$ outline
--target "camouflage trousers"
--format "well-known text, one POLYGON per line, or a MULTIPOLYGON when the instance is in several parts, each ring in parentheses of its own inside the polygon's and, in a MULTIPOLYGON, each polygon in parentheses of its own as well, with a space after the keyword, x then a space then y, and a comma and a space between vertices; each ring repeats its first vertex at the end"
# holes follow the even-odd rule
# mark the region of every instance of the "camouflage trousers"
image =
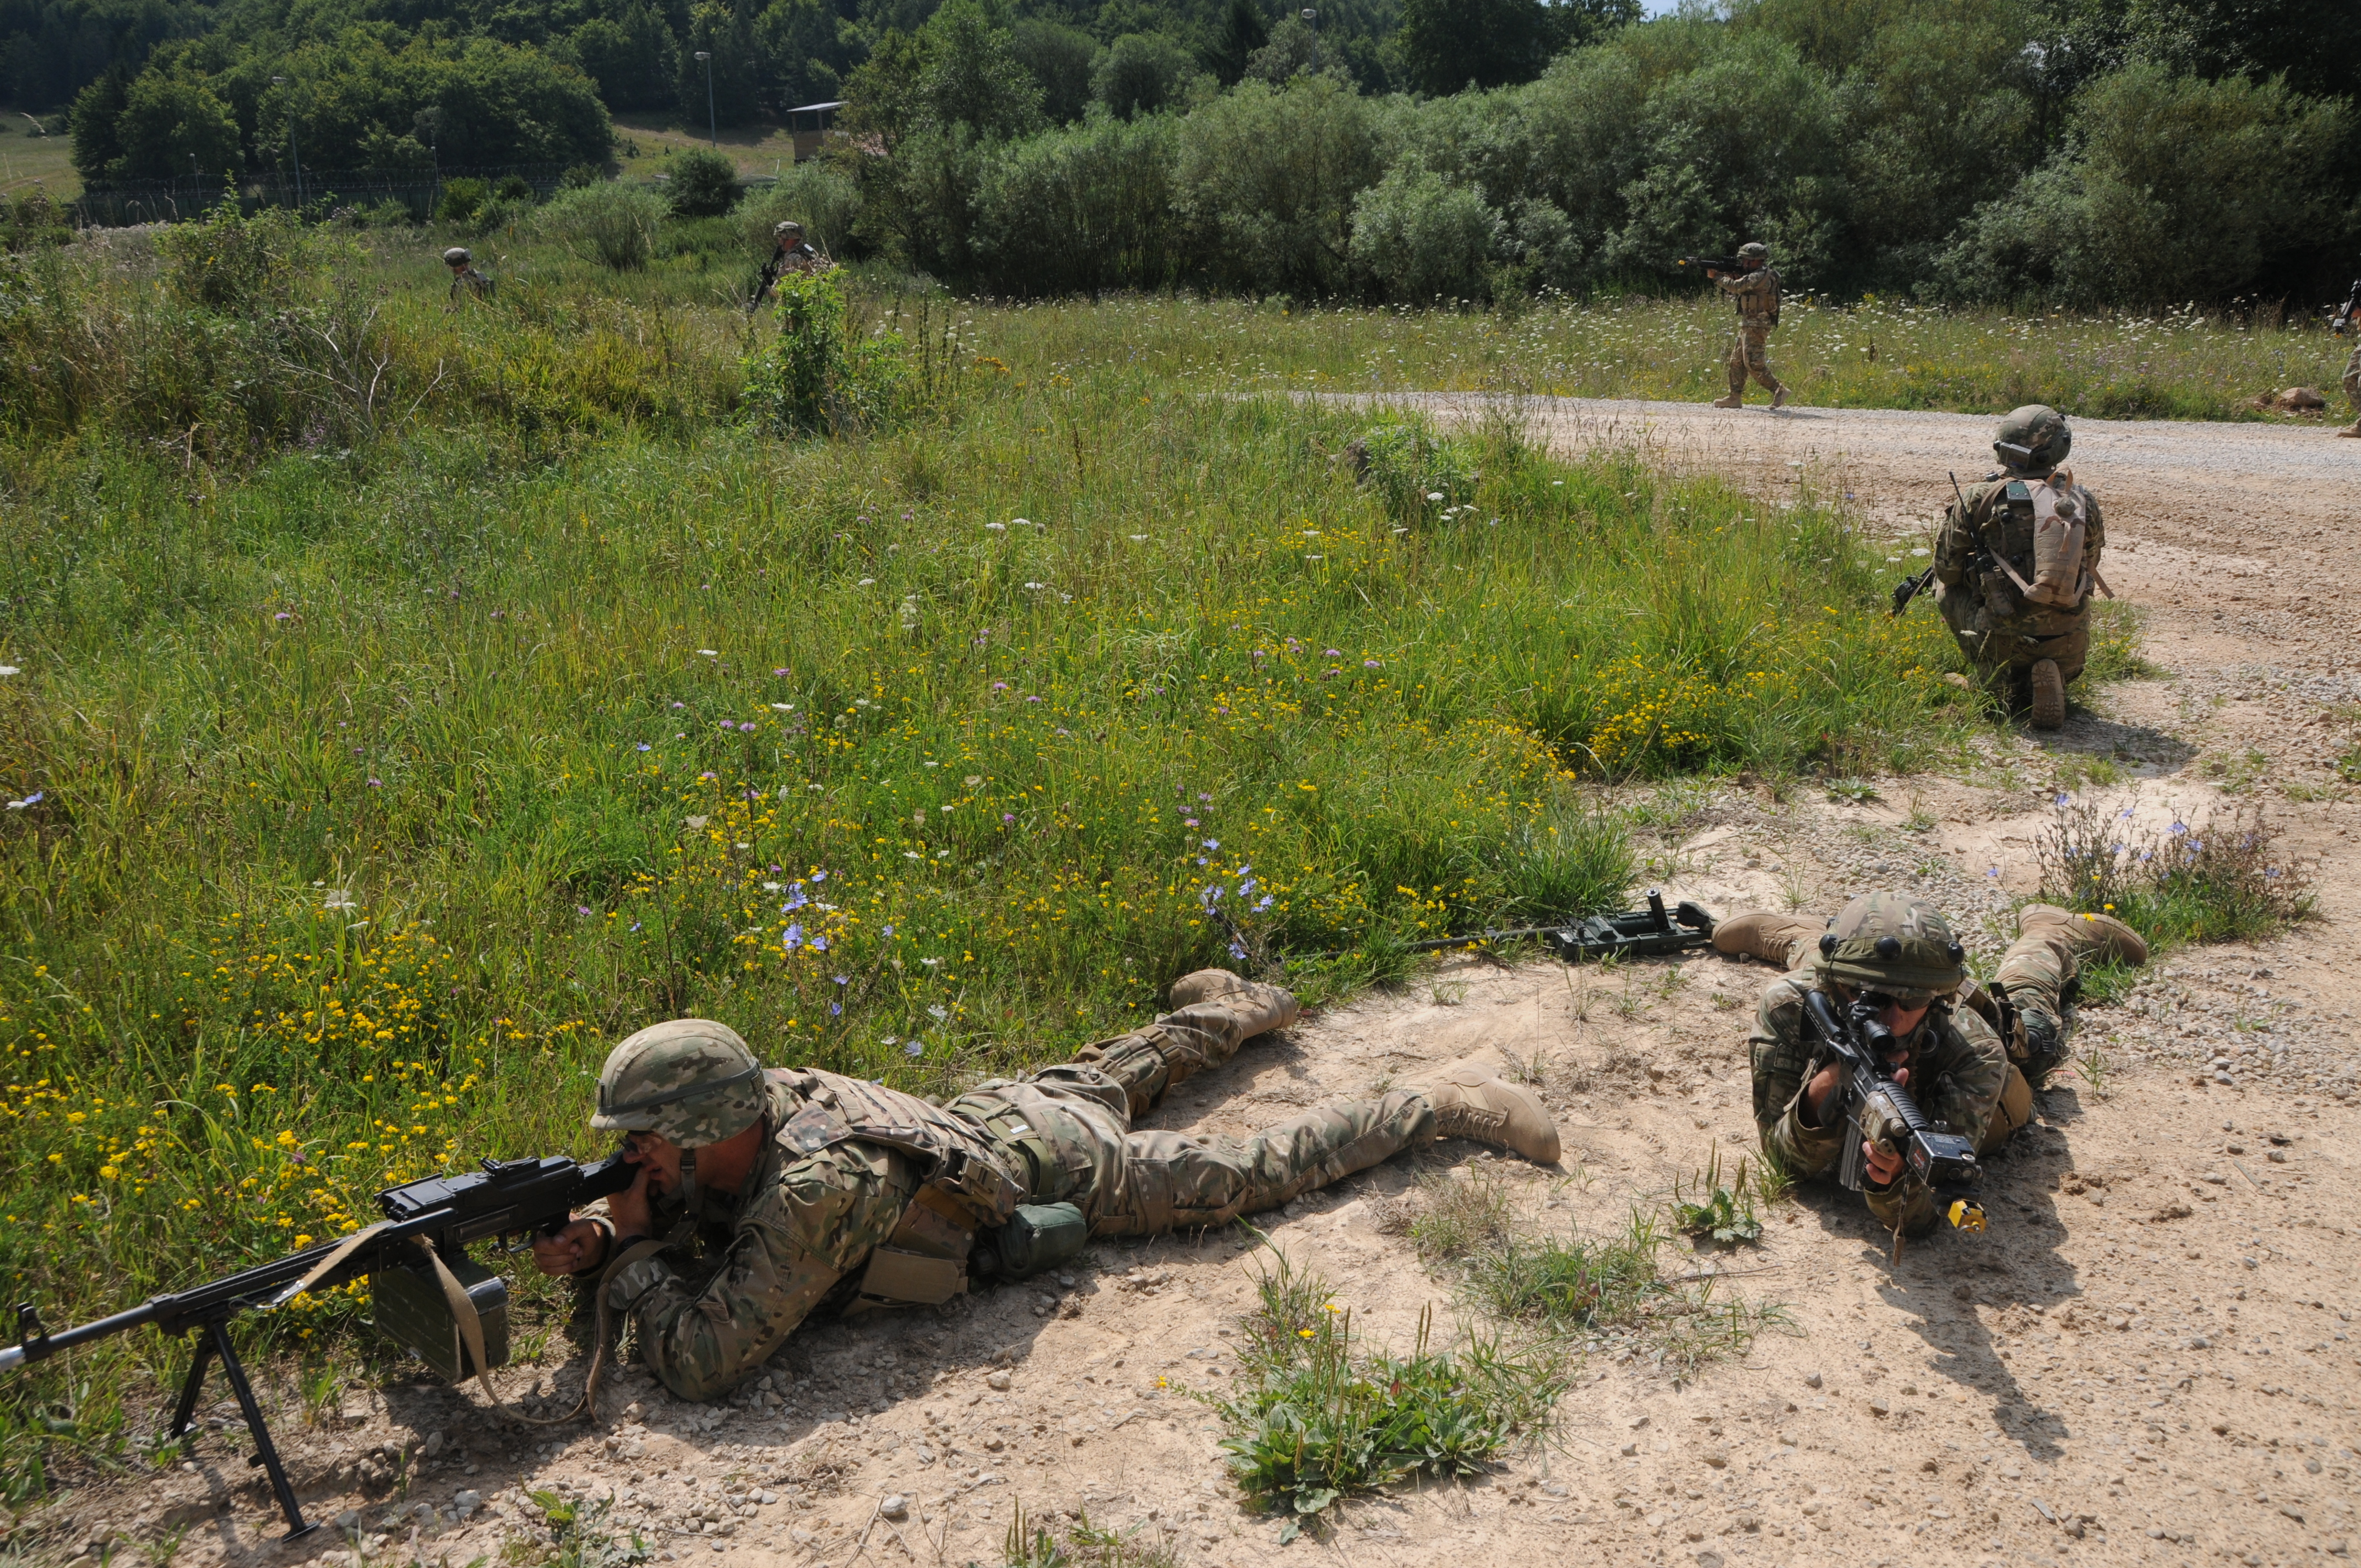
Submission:
POLYGON ((1982 685, 2003 701, 2021 704, 2028 698, 2027 674, 2035 664, 2046 659, 2057 663, 2062 680, 2072 681, 2082 673, 2089 656, 2092 620, 2087 612, 2027 607, 2011 617, 1996 617, 1971 589, 1964 586, 1942 591, 1937 607, 1982 685))
POLYGON ((1131 1122, 1169 1088, 1234 1056, 1257 1019, 1215 1001, 1184 1008, 1139 1031, 1084 1047, 1075 1061, 1014 1080, 982 1083, 946 1107, 983 1124, 1010 1152, 1012 1168, 1028 1175, 1029 1201, 1071 1201, 1084 1212, 1095 1234, 1143 1234, 1222 1224, 1334 1182, 1435 1136, 1433 1107, 1417 1091, 1397 1091, 1367 1102, 1334 1102, 1247 1137, 1134 1130, 1131 1122))
POLYGON ((1771 329, 1768 323, 1742 322, 1733 338, 1727 367, 1730 394, 1742 394, 1751 375, 1756 383, 1767 389, 1776 391, 1782 385, 1770 367, 1767 358, 1767 339, 1771 329))
MULTIPOLYGON (((2342 384, 2357 416, 2361 416, 2361 342, 2356 342, 2342 374, 2342 384)), ((2361 418, 2356 418, 2356 422, 2361 422, 2361 418)))

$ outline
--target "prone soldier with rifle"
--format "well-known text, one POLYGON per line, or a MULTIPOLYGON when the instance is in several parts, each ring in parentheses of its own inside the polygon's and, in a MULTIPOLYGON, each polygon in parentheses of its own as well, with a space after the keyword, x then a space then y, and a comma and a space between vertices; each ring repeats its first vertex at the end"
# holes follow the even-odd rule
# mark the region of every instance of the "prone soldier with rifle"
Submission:
POLYGON ((1765 1152, 1800 1178, 1834 1171, 1889 1230, 1916 1236, 1945 1217, 1960 1228, 1982 1229, 1982 1208, 1974 1194, 1982 1161, 2031 1120, 2033 1092, 2066 1060, 2065 1025, 2081 964, 2103 960, 2144 964, 2147 948, 2135 931, 2116 919, 2032 904, 2019 912, 2020 930, 1987 989, 1968 976, 1963 948, 1933 905, 1898 892, 1860 894, 1831 920, 1759 913, 1732 916, 1716 926, 1712 945, 1726 955, 1759 958, 1788 968, 1764 990, 1750 1040, 1754 1113, 1765 1152))
POLYGON ((2356 417, 2353 423, 2335 432, 2341 437, 2361 438, 2361 280, 2356 280, 2345 301, 2332 317, 2331 331, 2336 334, 2353 334, 2356 341, 2343 371, 2342 385, 2353 405, 2356 417))

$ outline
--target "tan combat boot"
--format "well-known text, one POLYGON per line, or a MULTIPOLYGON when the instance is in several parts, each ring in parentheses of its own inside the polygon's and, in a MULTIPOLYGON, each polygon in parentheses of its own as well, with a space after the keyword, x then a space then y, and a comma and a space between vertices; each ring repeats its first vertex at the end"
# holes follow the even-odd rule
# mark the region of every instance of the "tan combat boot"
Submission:
POLYGON ((2055 730, 2061 728, 2065 718, 2065 682, 2055 661, 2046 659, 2037 663, 2030 671, 2031 712, 2030 720, 2033 728, 2041 730, 2055 730))
POLYGON ((2147 963, 2150 952, 2144 939, 2125 923, 2105 914, 2079 914, 2059 907, 2038 904, 2025 905, 2018 913, 2019 932, 2029 936, 2038 931, 2064 931, 2072 940, 2077 957, 2138 966, 2147 963))
POLYGON ((1271 1029, 1292 1026, 1300 1015, 1300 1006, 1293 995, 1282 988, 1247 981, 1231 971, 1209 968, 1190 973, 1173 982, 1169 995, 1174 1012, 1203 1003, 1217 1003, 1241 1014, 1246 1023, 1246 1038, 1271 1029))
POLYGON ((1825 921, 1807 916, 1752 911, 1725 918, 1715 926, 1711 940, 1716 950, 1726 955, 1752 957, 1783 967, 1789 966, 1795 943, 1817 938, 1826 926, 1825 921))
POLYGON ((1501 1080, 1493 1068, 1466 1060, 1444 1069, 1432 1081, 1410 1086, 1433 1106, 1437 1137, 1464 1137, 1509 1149, 1537 1164, 1554 1165, 1561 1156, 1560 1135, 1541 1100, 1526 1089, 1501 1080))
POLYGON ((2339 429, 2334 433, 2337 437, 2361 438, 2361 420, 2357 420, 2352 425, 2339 429))
POLYGON ((1733 391, 1721 398, 1713 400, 1711 406, 1721 409, 1738 409, 1743 406, 1742 393, 1733 391))
POLYGON ((1787 403, 1790 395, 1789 389, 1783 384, 1775 389, 1771 408, 1774 411, 1781 409, 1787 403))

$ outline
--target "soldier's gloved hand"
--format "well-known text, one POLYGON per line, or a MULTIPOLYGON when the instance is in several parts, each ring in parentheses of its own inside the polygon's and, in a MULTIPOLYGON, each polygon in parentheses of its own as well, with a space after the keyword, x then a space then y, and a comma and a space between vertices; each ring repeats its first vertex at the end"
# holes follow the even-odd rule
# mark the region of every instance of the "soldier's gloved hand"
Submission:
POLYGON ((1905 1162, 1901 1154, 1888 1146, 1864 1139, 1863 1145, 1869 1179, 1879 1188, 1890 1187, 1902 1176, 1905 1162))
POLYGON ((590 1219, 574 1219, 554 1235, 536 1237, 531 1248, 535 1267, 542 1273, 554 1276, 571 1275, 598 1266, 604 1258, 606 1248, 605 1233, 598 1222, 590 1219))

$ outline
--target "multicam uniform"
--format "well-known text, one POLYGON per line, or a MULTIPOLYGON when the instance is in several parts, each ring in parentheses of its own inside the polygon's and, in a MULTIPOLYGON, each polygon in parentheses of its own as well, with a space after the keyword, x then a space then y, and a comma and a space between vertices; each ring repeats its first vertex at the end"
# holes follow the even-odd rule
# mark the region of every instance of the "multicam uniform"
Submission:
POLYGON ((941 1107, 881 1086, 816 1070, 771 1071, 758 1086, 770 1134, 756 1167, 735 1196, 700 1188, 692 1212, 670 1196, 653 1199, 653 1225, 666 1250, 613 1269, 603 1284, 609 1307, 631 1316, 643 1357, 666 1386, 686 1398, 712 1398, 755 1370, 806 1316, 823 1305, 946 1299, 961 1288, 966 1237, 1020 1201, 1078 1205, 1096 1234, 1136 1234, 1223 1223, 1366 1168, 1438 1133, 1434 1091, 1398 1091, 1373 1101, 1332 1103, 1246 1139, 1132 1130, 1131 1120, 1171 1085, 1225 1059, 1273 1018, 1216 999, 1184 1007, 1140 1031, 1085 1047, 1074 1061, 1018 1080, 987 1081, 941 1107))
MULTIPOLYGON (((1826 989, 1826 981, 1807 965, 1772 982, 1763 992, 1750 1038, 1754 1113, 1764 1149, 1799 1177, 1832 1170, 1848 1139, 1862 1135, 1849 1121, 1820 1128, 1807 1124, 1801 1090, 1820 1066, 1803 1019, 1803 998, 1810 989, 1826 989)), ((1979 1137, 1980 1152, 1998 1146, 2013 1129, 1996 1114, 2009 1074, 2008 1056, 1983 1016, 1938 999, 1916 1031, 1902 1041, 1912 1051, 1909 1090, 1933 1125, 1979 1137)), ((1901 1179, 1883 1190, 1864 1180, 1866 1205, 1883 1225, 1915 1234, 1934 1223, 1938 1209, 1932 1192, 1905 1170, 1901 1179)))
MULTIPOLYGON (((1983 684, 2005 699, 2042 659, 2056 662, 2061 681, 2072 681, 2084 668, 2090 647, 2089 598, 2070 607, 2029 603, 1998 562, 2003 557, 2026 582, 2033 580, 2035 510, 2030 487, 2045 477, 2044 473, 1995 471, 1963 492, 1964 514, 1957 499, 1947 506, 1935 547, 1936 599, 1939 611, 1983 684)), ((2082 570, 2094 582, 2105 541, 2099 504, 2086 488, 2072 487, 2085 522, 2082 570)))
POLYGON ((1776 393, 1784 389, 1767 363, 1767 339, 1778 318, 1782 295, 1779 275, 1766 264, 1739 279, 1719 278, 1713 280, 1719 291, 1734 299, 1740 323, 1727 361, 1730 397, 1741 397, 1750 376, 1763 387, 1776 393))

